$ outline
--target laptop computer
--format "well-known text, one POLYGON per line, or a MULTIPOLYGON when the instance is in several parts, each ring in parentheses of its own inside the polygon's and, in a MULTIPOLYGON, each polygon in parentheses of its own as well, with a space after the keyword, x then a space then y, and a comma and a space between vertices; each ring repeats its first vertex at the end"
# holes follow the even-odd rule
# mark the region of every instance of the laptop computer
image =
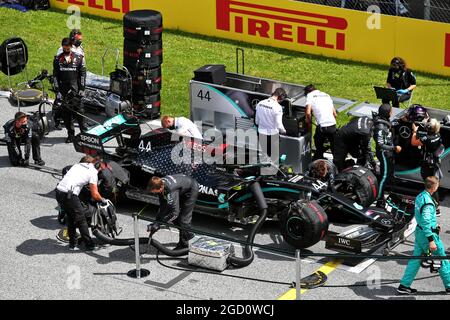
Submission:
POLYGON ((374 88, 376 95, 377 99, 381 99, 381 100, 398 102, 398 97, 395 89, 391 88, 382 87, 374 86, 374 88))

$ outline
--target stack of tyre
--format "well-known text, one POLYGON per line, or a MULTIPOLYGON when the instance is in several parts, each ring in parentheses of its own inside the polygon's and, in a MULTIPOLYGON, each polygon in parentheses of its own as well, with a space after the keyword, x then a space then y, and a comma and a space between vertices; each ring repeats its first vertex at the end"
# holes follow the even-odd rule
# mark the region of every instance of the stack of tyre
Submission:
POLYGON ((138 10, 129 12, 123 17, 124 37, 123 65, 131 72, 133 84, 132 96, 133 106, 135 113, 151 119, 159 118, 160 114, 161 101, 160 96, 162 74, 161 67, 163 61, 162 34, 162 16, 160 12, 152 10, 138 10))

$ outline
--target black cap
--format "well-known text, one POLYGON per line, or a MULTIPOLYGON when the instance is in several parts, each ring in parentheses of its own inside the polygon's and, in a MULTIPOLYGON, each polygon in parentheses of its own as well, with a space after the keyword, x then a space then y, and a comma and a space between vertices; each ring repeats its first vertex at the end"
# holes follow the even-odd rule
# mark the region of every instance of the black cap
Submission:
POLYGON ((388 120, 390 117, 391 105, 387 103, 385 103, 380 106, 378 110, 378 114, 380 118, 388 120))

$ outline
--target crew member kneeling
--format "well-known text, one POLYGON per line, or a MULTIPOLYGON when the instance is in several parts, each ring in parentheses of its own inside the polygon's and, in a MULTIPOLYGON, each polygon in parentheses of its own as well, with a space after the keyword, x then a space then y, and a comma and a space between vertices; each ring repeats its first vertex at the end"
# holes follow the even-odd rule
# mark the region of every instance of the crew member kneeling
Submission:
POLYGON ((41 166, 46 164, 41 158, 40 151, 40 139, 37 133, 33 132, 31 123, 30 123, 26 114, 22 112, 16 112, 14 119, 9 121, 3 126, 5 131, 5 138, 10 162, 14 166, 26 166, 29 164, 30 150, 32 149, 34 163, 41 166), (21 144, 25 144, 25 153, 22 157, 21 144))
POLYGON ((96 248, 90 236, 85 212, 86 208, 81 202, 79 196, 81 190, 84 186, 89 185, 91 195, 94 200, 106 204, 107 202, 100 194, 97 187, 98 177, 98 169, 95 168, 94 163, 96 159, 90 156, 85 156, 67 172, 63 179, 59 183, 56 188, 56 199, 66 214, 69 239, 69 250, 75 250, 76 240, 76 228, 78 228, 82 239, 85 244, 86 251, 91 251, 96 248))
MULTIPOLYGON (((192 215, 197 197, 199 188, 197 183, 194 179, 183 174, 176 174, 174 175, 170 175, 163 178, 155 177, 152 178, 149 184, 149 191, 158 195, 160 204, 160 208, 156 220, 167 223, 172 223, 176 220, 177 224, 183 228, 190 228, 192 219, 192 215)), ((180 230, 178 243, 175 250, 187 248, 189 243, 189 240, 193 238, 194 234, 188 231, 180 230)), ((155 232, 159 227, 159 223, 153 223, 151 233, 155 232)))

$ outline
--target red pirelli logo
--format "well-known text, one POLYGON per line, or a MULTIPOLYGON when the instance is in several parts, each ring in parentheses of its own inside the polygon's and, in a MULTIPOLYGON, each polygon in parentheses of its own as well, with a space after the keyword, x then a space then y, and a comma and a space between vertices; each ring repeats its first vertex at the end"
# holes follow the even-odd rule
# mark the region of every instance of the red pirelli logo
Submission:
POLYGON ((244 34, 244 32, 251 36, 255 36, 300 44, 338 50, 345 50, 345 35, 342 31, 346 30, 348 25, 347 20, 339 17, 330 16, 288 9, 274 7, 244 2, 229 0, 216 0, 216 29, 221 30, 244 34))

